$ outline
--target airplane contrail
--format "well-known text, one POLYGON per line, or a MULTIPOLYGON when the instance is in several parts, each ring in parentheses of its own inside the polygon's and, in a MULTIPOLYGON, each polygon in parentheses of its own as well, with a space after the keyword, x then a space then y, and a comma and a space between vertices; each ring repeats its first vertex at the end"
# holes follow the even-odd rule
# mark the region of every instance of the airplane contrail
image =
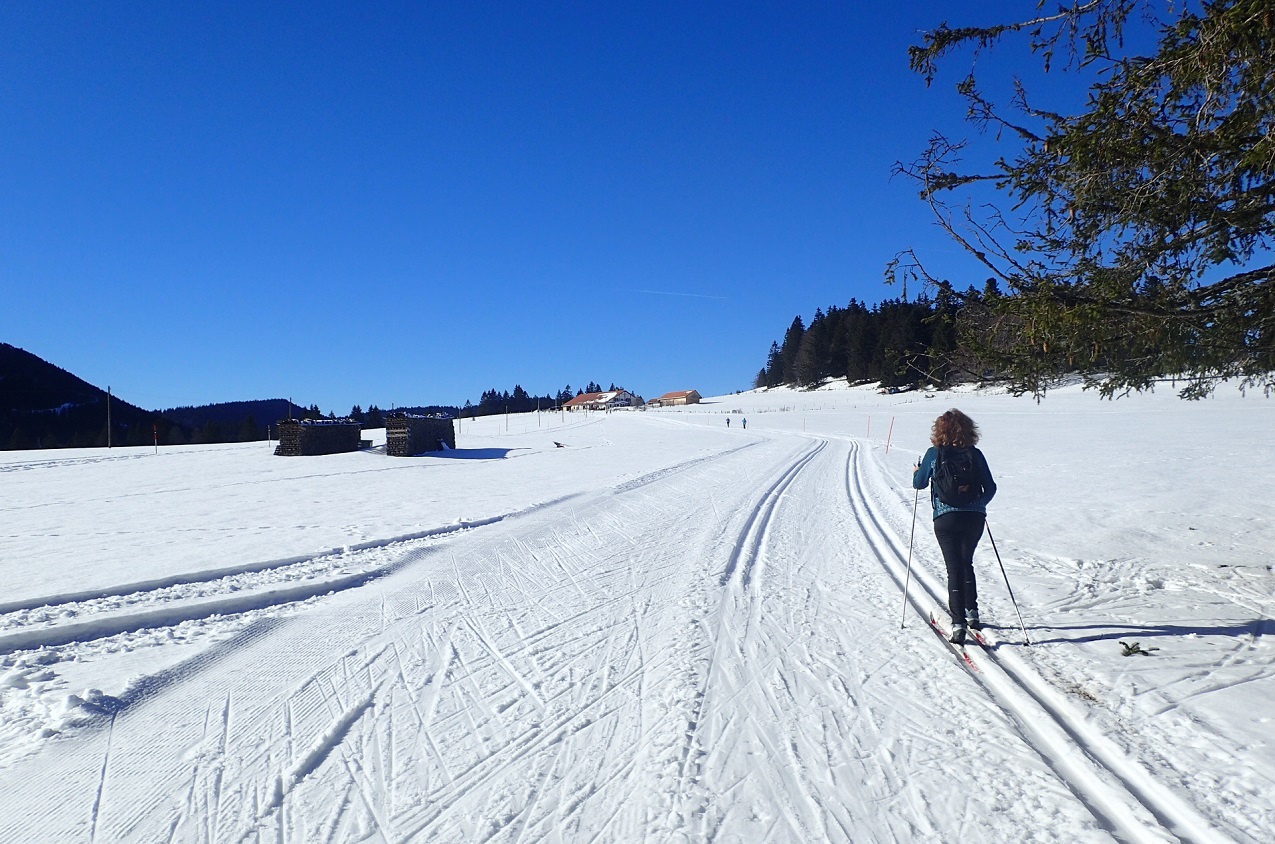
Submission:
POLYGON ((725 300, 729 297, 723 296, 702 294, 678 292, 649 290, 640 290, 636 292, 654 295, 677 296, 691 298, 697 298, 721 300, 725 300))

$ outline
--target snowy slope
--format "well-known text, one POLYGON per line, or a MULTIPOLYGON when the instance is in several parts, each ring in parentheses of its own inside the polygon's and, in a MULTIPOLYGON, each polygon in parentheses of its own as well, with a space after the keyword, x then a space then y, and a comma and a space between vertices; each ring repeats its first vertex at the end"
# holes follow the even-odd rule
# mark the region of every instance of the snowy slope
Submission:
POLYGON ((1229 394, 1190 405, 1160 394, 1110 402, 1067 388, 1041 402, 983 393, 890 396, 845 387, 811 392, 777 390, 711 399, 697 407, 585 416, 532 415, 466 422, 450 455, 395 460, 376 453, 276 459, 262 445, 0 454, 7 501, 0 511, 0 840, 70 841, 631 840, 813 841, 1264 841, 1275 824, 1272 632, 1275 456, 1267 443, 1275 401, 1229 394), (955 404, 975 416, 1000 487, 989 521, 1033 643, 1027 647, 988 543, 976 558, 993 643, 961 660, 926 623, 944 590, 924 493, 915 499, 908 480, 934 415, 955 404), (919 504, 908 601, 902 597, 914 502, 919 504), (1123 657, 1122 640, 1152 654, 1123 657))

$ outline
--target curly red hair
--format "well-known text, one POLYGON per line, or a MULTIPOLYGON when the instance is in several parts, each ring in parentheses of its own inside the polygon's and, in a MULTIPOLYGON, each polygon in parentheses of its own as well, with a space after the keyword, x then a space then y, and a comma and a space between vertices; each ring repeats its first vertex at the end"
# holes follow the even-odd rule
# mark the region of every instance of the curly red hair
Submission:
POLYGON ((954 407, 935 419, 930 440, 935 447, 967 447, 976 445, 980 438, 980 434, 977 426, 971 418, 954 407))

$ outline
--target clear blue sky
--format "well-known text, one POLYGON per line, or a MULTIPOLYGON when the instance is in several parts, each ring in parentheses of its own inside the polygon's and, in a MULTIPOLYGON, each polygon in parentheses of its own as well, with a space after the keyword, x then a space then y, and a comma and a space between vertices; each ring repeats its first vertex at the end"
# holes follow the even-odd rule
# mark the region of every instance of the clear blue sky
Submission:
MULTIPOLYGON (((935 127, 962 133, 954 73, 931 89, 907 69, 906 46, 951 14, 952 4, 766 3, 10 3, 0 6, 0 337, 147 408, 280 396, 344 414, 351 406, 461 403, 492 387, 543 393, 596 380, 650 395, 692 387, 707 395, 746 388, 793 316, 854 298, 873 303, 901 292, 883 285, 883 267, 896 251, 916 245, 961 285, 983 279, 933 226, 910 181, 889 175, 893 162, 914 159, 935 127)), ((1024 4, 987 3, 967 23, 986 22, 1024 4)))

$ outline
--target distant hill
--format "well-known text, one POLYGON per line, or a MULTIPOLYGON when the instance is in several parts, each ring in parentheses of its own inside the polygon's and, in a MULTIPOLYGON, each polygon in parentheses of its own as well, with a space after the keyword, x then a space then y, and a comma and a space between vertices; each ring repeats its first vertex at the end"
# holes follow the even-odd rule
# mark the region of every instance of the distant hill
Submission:
MULTIPOLYGON (((25 350, 0 342, 0 450, 72 447, 103 447, 107 445, 107 392, 25 350)), ((148 411, 115 397, 111 398, 111 445, 150 445, 157 429, 160 445, 195 443, 245 442, 265 439, 275 424, 285 418, 323 418, 317 405, 307 406, 284 399, 240 401, 148 411)), ((574 395, 568 386, 556 395, 532 396, 516 384, 512 393, 493 389, 484 392, 478 406, 426 405, 396 408, 396 412, 451 418, 511 412, 518 413, 556 406, 574 395)), ((366 412, 356 405, 350 416, 367 428, 383 428, 385 411, 371 404, 366 412)))
MULTIPOLYGON (((6 343, 0 343, 0 449, 75 447, 107 446, 107 392, 24 350, 6 343)), ((184 440, 188 434, 158 414, 113 397, 110 403, 111 432, 110 445, 141 445, 153 442, 153 426, 158 426, 161 442, 167 441, 175 431, 184 440)))
MULTIPOLYGON (((107 392, 27 351, 5 343, 0 343, 0 450, 71 447, 103 447, 107 445, 107 392)), ((289 415, 289 404, 287 399, 234 402, 149 411, 112 396, 110 403, 111 431, 110 444, 120 446, 150 445, 157 432, 160 445, 254 441, 266 439, 268 426, 289 415)), ((318 415, 316 407, 310 410, 293 405, 293 416, 318 415)))

